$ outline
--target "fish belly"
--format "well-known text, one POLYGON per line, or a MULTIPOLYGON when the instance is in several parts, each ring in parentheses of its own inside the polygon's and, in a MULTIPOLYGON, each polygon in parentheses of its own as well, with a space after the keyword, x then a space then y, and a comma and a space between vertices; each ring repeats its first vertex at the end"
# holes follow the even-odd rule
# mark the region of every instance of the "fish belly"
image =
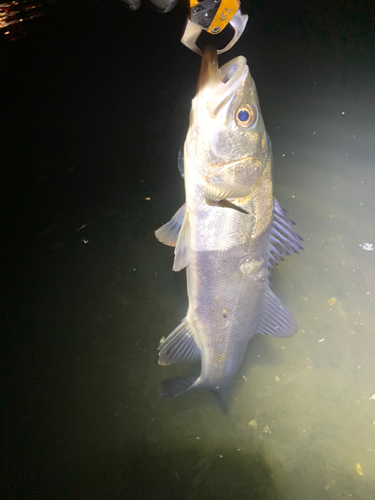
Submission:
POLYGON ((249 340, 255 334, 267 288, 267 252, 269 235, 267 231, 258 238, 251 238, 253 231, 250 219, 246 220, 247 216, 226 208, 206 206, 197 213, 190 214, 191 232, 191 243, 187 273, 189 304, 187 320, 201 352, 201 375, 194 385, 216 389, 230 384, 242 361, 249 340))

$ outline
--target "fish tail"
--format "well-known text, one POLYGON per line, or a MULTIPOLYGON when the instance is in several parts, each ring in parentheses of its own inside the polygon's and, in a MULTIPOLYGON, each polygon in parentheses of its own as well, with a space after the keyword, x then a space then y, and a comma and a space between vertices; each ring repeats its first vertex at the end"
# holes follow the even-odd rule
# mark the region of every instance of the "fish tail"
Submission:
POLYGON ((228 409, 228 405, 230 393, 230 387, 225 387, 227 388, 221 388, 218 390, 212 390, 213 393, 219 405, 221 410, 224 415, 227 413, 228 409))
MULTIPOLYGON (((182 376, 176 376, 163 381, 159 388, 159 398, 163 399, 166 398, 178 396, 190 390, 190 389, 198 387, 197 381, 200 376, 194 375, 186 375, 182 376)), ((211 389, 211 391, 214 395, 218 403, 223 414, 226 414, 228 410, 228 405, 230 393, 230 387, 222 387, 219 389, 211 389)))
POLYGON ((197 375, 186 375, 184 376, 172 377, 162 382, 159 388, 159 398, 167 398, 177 396, 186 392, 191 389, 192 385, 194 384, 198 377, 197 375))

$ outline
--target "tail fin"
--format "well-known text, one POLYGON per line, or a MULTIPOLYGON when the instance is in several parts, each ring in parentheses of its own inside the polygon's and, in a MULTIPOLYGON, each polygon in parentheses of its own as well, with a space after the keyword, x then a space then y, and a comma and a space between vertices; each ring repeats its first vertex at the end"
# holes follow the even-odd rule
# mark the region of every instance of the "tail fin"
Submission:
POLYGON ((218 390, 212 390, 213 393, 219 405, 221 410, 224 415, 227 413, 228 409, 228 405, 230 394, 230 387, 224 387, 226 388, 221 388, 218 390))
MULTIPOLYGON (((182 394, 190 390, 198 379, 198 375, 186 375, 184 376, 179 376, 170 378, 162 382, 159 388, 159 398, 163 399, 164 398, 174 397, 182 394)), ((218 389, 211 390, 215 397, 218 403, 223 414, 226 414, 228 410, 228 405, 230 394, 230 387, 229 386, 218 389)))
POLYGON ((190 389, 197 379, 199 377, 196 375, 186 375, 184 376, 172 377, 162 382, 161 386, 159 388, 159 398, 167 398, 177 396, 186 392, 190 389))

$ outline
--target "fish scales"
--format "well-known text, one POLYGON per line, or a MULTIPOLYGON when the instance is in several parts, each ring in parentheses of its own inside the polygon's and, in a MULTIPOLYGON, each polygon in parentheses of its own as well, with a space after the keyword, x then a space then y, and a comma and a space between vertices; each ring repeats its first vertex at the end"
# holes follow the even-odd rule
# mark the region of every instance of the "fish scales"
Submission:
MULTIPOLYGON (((256 191, 244 206, 245 210, 248 205, 253 209, 251 217, 231 209, 211 207, 205 203, 202 186, 198 196, 194 184, 194 180, 190 183, 188 166, 186 170, 186 181, 187 209, 190 215, 191 251, 187 268, 187 276, 189 303, 187 318, 202 354, 202 362, 201 383, 214 388, 229 382, 234 366, 238 367, 242 359, 249 339, 252 334, 251 324, 255 324, 267 286, 268 242, 273 209, 272 190, 271 182, 267 182, 270 191, 268 204, 258 200, 264 193, 256 191), (214 361, 218 354, 222 354, 227 364, 218 366, 214 361), (214 340, 219 330, 223 339, 220 344, 214 340), (265 231, 261 231, 263 221, 268 219, 269 223, 265 231), (190 208, 190 199, 195 200, 190 208), (230 314, 224 314, 222 310, 227 310, 230 314), (205 238, 206 230, 210 235, 205 238), (218 379, 218 370, 221 374, 218 379)), ((263 176, 270 177, 270 172, 265 172, 263 176)))
POLYGON ((175 247, 174 270, 187 269, 188 312, 181 324, 159 345, 159 364, 201 360, 200 376, 175 377, 164 382, 159 391, 161 397, 175 396, 196 388, 207 388, 215 393, 222 409, 226 411, 231 384, 243 359, 249 341, 257 332, 283 337, 291 336, 298 330, 294 318, 270 289, 269 273, 285 255, 302 249, 301 239, 292 227, 292 221, 286 216, 273 196, 271 145, 262 118, 255 85, 250 75, 245 58, 240 56, 219 69, 215 51, 209 48, 203 56, 197 96, 193 99, 189 128, 184 147, 183 173, 185 182, 186 202, 170 221, 155 232, 159 240, 175 247))

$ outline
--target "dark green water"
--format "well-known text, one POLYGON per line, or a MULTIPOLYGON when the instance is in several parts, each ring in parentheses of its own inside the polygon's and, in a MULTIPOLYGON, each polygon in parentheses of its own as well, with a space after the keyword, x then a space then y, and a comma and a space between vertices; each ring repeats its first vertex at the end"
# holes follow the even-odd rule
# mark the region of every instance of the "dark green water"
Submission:
POLYGON ((230 412, 224 417, 208 392, 195 393, 163 402, 156 398, 159 382, 181 371, 181 367, 159 367, 156 346, 185 316, 187 305, 185 273, 172 273, 173 250, 158 243, 153 233, 183 202, 183 184, 177 168, 177 153, 184 140, 200 60, 179 43, 185 12, 183 6, 163 16, 144 7, 132 14, 111 2, 57 4, 46 17, 33 21, 25 38, 3 45, 2 116, 7 144, 2 159, 1 260, 2 264, 1 339, 4 353, 2 408, 6 499, 250 499, 301 500, 372 499, 375 486, 375 380, 374 299, 375 289, 374 156, 374 30, 366 3, 308 4, 300 2, 242 4, 251 17, 246 32, 237 45, 221 59, 222 63, 239 54, 246 56, 257 86, 265 122, 274 147, 275 194, 305 240, 305 252, 287 258, 273 273, 273 289, 298 320, 299 334, 286 340, 261 336, 253 338, 234 385, 230 412))

